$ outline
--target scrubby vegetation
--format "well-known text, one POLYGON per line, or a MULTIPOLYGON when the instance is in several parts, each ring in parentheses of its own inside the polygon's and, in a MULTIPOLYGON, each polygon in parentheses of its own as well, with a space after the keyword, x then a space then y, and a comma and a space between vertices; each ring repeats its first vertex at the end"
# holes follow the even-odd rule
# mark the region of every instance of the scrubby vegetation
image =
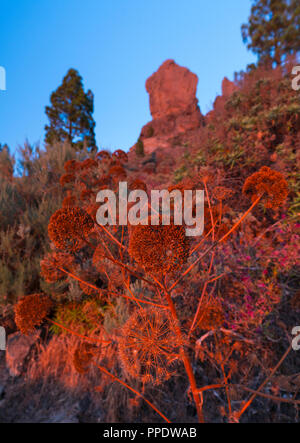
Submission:
MULTIPOLYGON (((1 302, 4 309, 20 300, 15 307, 17 325, 28 317, 27 306, 43 293, 52 303, 52 311, 45 313, 53 337, 33 363, 35 374, 39 363, 45 370, 41 377, 52 377, 50 368, 42 366, 47 346, 71 339, 73 352, 64 354, 68 370, 81 373, 79 380, 92 368, 94 380, 88 389, 100 391, 103 404, 108 405, 112 382, 115 390, 128 390, 115 412, 117 419, 128 420, 124 413, 130 404, 131 420, 136 420, 144 414, 150 420, 195 420, 196 411, 200 421, 225 419, 229 421, 252 420, 262 403, 265 411, 275 402, 278 406, 277 420, 296 420, 299 405, 297 381, 287 394, 287 380, 296 375, 299 356, 290 348, 291 330, 297 323, 299 271, 298 206, 299 137, 298 96, 290 87, 289 68, 270 70, 261 67, 244 74, 237 80, 238 90, 206 117, 206 126, 188 134, 186 141, 175 139, 176 144, 182 143, 185 154, 177 159, 182 166, 175 172, 169 171, 169 189, 206 189, 204 236, 188 243, 178 227, 102 227, 96 224, 96 193, 101 189, 118 190, 119 181, 128 180, 130 189, 148 189, 147 183, 130 176, 127 156, 123 151, 90 153, 59 144, 44 151, 25 146, 21 152, 22 177, 2 176, 2 255, 1 302), (178 407, 171 407, 166 400, 172 394, 178 407), (286 358, 278 369, 276 363, 284 353, 286 358), (153 417, 146 411, 146 407, 153 407, 153 417), (189 394, 179 400, 183 390, 189 394), (215 398, 211 392, 219 392, 215 398)), ((3 161, 13 163, 7 150, 2 150, 3 161)), ((262 414, 255 419, 272 421, 271 415, 262 414)), ((34 319, 34 309, 30 308, 30 322, 34 319)))
MULTIPOLYGON (((261 62, 236 75, 234 93, 217 98, 213 110, 205 116, 205 125, 175 137, 171 142, 173 153, 160 151, 156 157, 146 155, 141 139, 128 154, 120 150, 110 153, 66 138, 52 142, 50 137, 44 149, 25 144, 20 150, 17 165, 7 146, 0 146, 0 309, 1 321, 12 332, 18 329, 26 335, 38 327, 41 332, 40 341, 25 370, 26 389, 38 390, 40 397, 35 399, 35 409, 44 404, 48 386, 68 397, 67 405, 88 395, 88 405, 79 420, 173 422, 299 422, 300 388, 299 368, 300 354, 292 349, 292 329, 299 324, 300 304, 299 236, 300 96, 291 86, 291 73, 297 59, 287 57, 295 48, 274 52, 273 41, 268 47, 260 48, 261 62), (170 190, 203 189, 205 193, 203 236, 189 239, 185 235, 185 226, 100 226, 96 220, 97 204, 96 197, 99 190, 110 189, 118 193, 120 181, 127 181, 129 191, 139 189, 146 191, 166 187, 170 190)), ((10 421, 22 420, 22 413, 14 411, 15 394, 6 399, 6 412, 0 409, 0 419, 10 421)), ((28 411, 28 391, 22 400, 28 411)), ((152 129, 147 137, 155 136, 152 129)))

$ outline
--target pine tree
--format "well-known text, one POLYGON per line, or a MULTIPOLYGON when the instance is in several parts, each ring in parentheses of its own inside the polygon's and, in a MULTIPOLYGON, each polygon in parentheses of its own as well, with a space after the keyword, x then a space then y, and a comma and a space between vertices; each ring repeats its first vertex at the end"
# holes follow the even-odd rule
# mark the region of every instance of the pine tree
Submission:
POLYGON ((248 48, 257 54, 260 62, 270 62, 273 64, 280 65, 287 54, 298 54, 300 50, 300 5, 299 0, 254 0, 251 10, 251 15, 249 18, 249 23, 242 26, 242 31, 243 41, 248 44, 248 48))
POLYGON ((94 134, 95 123, 92 116, 94 108, 94 98, 93 94, 89 89, 85 94, 83 86, 82 78, 75 69, 70 69, 67 73, 58 89, 52 93, 50 98, 51 106, 46 106, 46 114, 51 124, 45 126, 46 133, 45 138, 46 144, 50 145, 56 142, 63 142, 67 141, 76 149, 81 149, 85 146, 88 149, 92 150, 96 149, 95 132, 94 134))

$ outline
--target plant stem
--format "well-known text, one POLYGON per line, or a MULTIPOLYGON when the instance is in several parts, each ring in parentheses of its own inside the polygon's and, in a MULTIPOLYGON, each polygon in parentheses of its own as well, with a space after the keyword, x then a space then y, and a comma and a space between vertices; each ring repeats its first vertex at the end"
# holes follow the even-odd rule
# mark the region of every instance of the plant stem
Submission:
POLYGON ((106 344, 110 344, 111 342, 111 340, 107 341, 105 340, 101 340, 89 337, 76 332, 60 324, 49 318, 47 318, 48 321, 60 328, 76 336, 85 340, 92 341, 96 343, 106 344))
POLYGON ((259 202, 261 200, 262 196, 259 196, 253 203, 250 207, 243 215, 227 233, 219 240, 219 243, 223 242, 241 223, 252 210, 259 202))
POLYGON ((168 423, 172 423, 171 422, 163 413, 159 411, 160 410, 148 400, 141 394, 133 388, 114 375, 110 373, 107 369, 101 366, 96 364, 98 368, 98 369, 111 378, 112 378, 112 380, 116 381, 131 391, 137 396, 141 398, 155 411, 168 423))
MULTIPOLYGON (((180 350, 181 357, 185 367, 188 378, 189 378, 191 389, 196 407, 198 417, 200 424, 205 422, 202 409, 202 405, 200 401, 200 395, 198 391, 196 382, 194 374, 190 360, 184 349, 184 348, 182 343, 180 350)), ((183 343, 183 339, 176 310, 170 294, 165 286, 163 288, 170 310, 173 319, 175 324, 176 331, 175 331, 181 342, 183 343)))
POLYGON ((288 355, 292 349, 292 348, 291 344, 277 364, 273 369, 270 374, 255 392, 243 407, 238 414, 237 416, 239 419, 242 415, 248 408, 254 400, 256 397, 268 382, 276 372, 288 355))

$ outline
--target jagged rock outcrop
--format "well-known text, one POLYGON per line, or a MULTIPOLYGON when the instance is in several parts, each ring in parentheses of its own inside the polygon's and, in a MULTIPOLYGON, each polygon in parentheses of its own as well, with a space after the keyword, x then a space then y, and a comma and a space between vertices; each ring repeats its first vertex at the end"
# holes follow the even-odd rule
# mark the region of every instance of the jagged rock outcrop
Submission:
POLYGON ((178 115, 183 113, 187 110, 192 111, 196 111, 198 102, 196 98, 196 94, 198 79, 196 75, 187 69, 176 64, 174 60, 166 60, 157 71, 146 80, 146 89, 149 94, 150 106, 150 110, 153 120, 168 116, 169 115, 178 115))
POLYGON ((203 124, 204 120, 199 108, 196 96, 198 77, 186 68, 176 64, 174 60, 166 60, 160 67, 146 82, 146 89, 149 94, 150 109, 153 120, 143 127, 140 135, 140 139, 144 145, 145 152, 150 153, 159 148, 166 148, 170 146, 168 140, 182 133, 198 128, 203 124))
POLYGON ((225 105, 227 100, 232 94, 238 90, 238 86, 233 82, 231 81, 226 77, 225 77, 222 82, 222 95, 216 97, 215 102, 214 100, 213 110, 208 113, 205 118, 206 122, 209 123, 215 113, 219 113, 223 111, 225 105))
POLYGON ((222 82, 222 96, 227 98, 231 96, 234 92, 238 90, 238 86, 235 83, 231 81, 226 77, 225 77, 222 82))

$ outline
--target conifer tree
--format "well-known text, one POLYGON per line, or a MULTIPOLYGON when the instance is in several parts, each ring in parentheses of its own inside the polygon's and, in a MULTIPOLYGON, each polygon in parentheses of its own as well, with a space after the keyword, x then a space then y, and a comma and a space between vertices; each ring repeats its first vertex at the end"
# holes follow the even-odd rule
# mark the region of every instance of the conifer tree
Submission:
POLYGON ((282 63, 286 55, 299 53, 300 49, 300 4, 299 0, 254 0, 251 10, 251 14, 249 18, 249 23, 242 26, 242 31, 243 41, 248 44, 248 48, 258 55, 259 62, 270 62, 278 66, 282 63))
POLYGON ((46 106, 46 114, 49 119, 49 125, 45 126, 46 133, 45 138, 46 144, 50 145, 56 142, 63 142, 67 141, 76 149, 81 149, 85 146, 88 150, 92 150, 96 149, 95 132, 94 134, 95 123, 92 116, 94 108, 94 98, 93 93, 89 90, 85 92, 83 86, 82 78, 75 69, 70 69, 65 76, 61 85, 50 96, 51 106, 46 106))

